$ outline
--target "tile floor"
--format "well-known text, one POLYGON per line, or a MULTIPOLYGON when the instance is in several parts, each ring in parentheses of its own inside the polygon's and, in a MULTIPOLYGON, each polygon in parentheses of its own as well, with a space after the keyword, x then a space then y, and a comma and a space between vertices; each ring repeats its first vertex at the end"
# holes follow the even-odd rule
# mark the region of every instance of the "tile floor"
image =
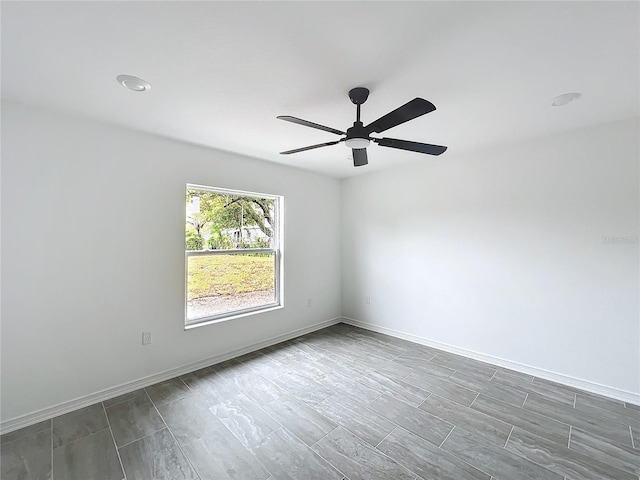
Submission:
POLYGON ((341 324, 122 396, 4 435, 1 440, 1 480, 33 479, 78 480, 224 479, 257 480, 400 480, 629 479, 640 479, 640 407, 394 338, 341 324))

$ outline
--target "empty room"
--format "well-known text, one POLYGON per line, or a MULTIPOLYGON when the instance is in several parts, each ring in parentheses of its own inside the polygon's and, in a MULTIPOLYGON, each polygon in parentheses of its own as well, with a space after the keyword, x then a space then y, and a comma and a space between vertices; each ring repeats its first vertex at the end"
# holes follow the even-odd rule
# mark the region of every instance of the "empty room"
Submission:
POLYGON ((459 2, 1 1, 1 187, 0 480, 640 480, 640 2, 556 1, 459 2))

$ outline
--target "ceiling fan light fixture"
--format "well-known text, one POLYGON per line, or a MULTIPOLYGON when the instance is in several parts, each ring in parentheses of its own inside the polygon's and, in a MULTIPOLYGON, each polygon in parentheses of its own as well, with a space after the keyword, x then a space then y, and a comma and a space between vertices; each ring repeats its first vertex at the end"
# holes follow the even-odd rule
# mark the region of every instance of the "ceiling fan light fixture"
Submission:
POLYGON ((367 148, 371 141, 365 138, 351 138, 345 140, 345 144, 348 148, 355 149, 360 149, 367 148))

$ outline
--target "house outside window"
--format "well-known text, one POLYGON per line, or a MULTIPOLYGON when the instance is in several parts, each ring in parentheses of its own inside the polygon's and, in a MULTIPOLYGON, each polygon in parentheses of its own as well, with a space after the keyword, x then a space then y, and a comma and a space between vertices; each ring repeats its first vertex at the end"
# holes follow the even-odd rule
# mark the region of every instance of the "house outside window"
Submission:
POLYGON ((282 307, 282 220, 283 197, 275 195, 240 191, 191 184, 187 184, 186 198, 185 247, 186 281, 185 290, 185 326, 188 328, 282 307))

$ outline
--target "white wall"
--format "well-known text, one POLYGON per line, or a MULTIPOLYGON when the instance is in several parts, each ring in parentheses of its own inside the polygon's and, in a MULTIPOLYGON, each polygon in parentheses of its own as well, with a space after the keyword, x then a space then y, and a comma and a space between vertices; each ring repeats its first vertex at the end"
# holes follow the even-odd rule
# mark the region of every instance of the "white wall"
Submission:
POLYGON ((638 121, 623 122, 463 156, 452 149, 440 158, 417 157, 417 163, 340 182, 320 175, 10 103, 2 104, 2 226, 1 420, 7 420, 333 318, 342 314, 368 323, 631 392, 640 393, 640 333, 638 303, 638 245, 604 245, 602 236, 638 236, 638 121), (285 309, 187 331, 183 329, 184 275, 184 189, 187 182, 285 195, 285 309), (141 346, 141 331, 153 331, 153 345, 141 346), (364 306, 363 295, 372 295, 372 305, 364 306), (156 240, 150 244, 142 239, 150 233, 156 240), (340 271, 340 229, 342 233, 342 267, 340 271), (307 309, 306 298, 313 297, 314 307, 307 309))
POLYGON ((7 103, 2 105, 2 417, 3 421, 206 358, 340 316, 340 237, 340 181, 288 167, 176 142, 85 120, 7 103), (184 198, 186 182, 285 195, 285 309, 184 331, 184 198), (147 329, 153 332, 153 344, 142 347, 140 334, 147 329), (307 308, 307 297, 313 298, 313 308, 307 308), (149 234, 154 242, 144 240, 149 234))
POLYGON ((343 181, 342 256, 343 315, 373 325, 633 393, 640 394, 640 343, 638 251, 639 185, 639 125, 637 119, 458 156, 453 148, 441 157, 416 157, 419 161, 399 168, 343 181), (636 245, 605 244, 602 237, 631 236, 636 245), (371 295, 371 305, 364 305, 363 296, 371 295))

